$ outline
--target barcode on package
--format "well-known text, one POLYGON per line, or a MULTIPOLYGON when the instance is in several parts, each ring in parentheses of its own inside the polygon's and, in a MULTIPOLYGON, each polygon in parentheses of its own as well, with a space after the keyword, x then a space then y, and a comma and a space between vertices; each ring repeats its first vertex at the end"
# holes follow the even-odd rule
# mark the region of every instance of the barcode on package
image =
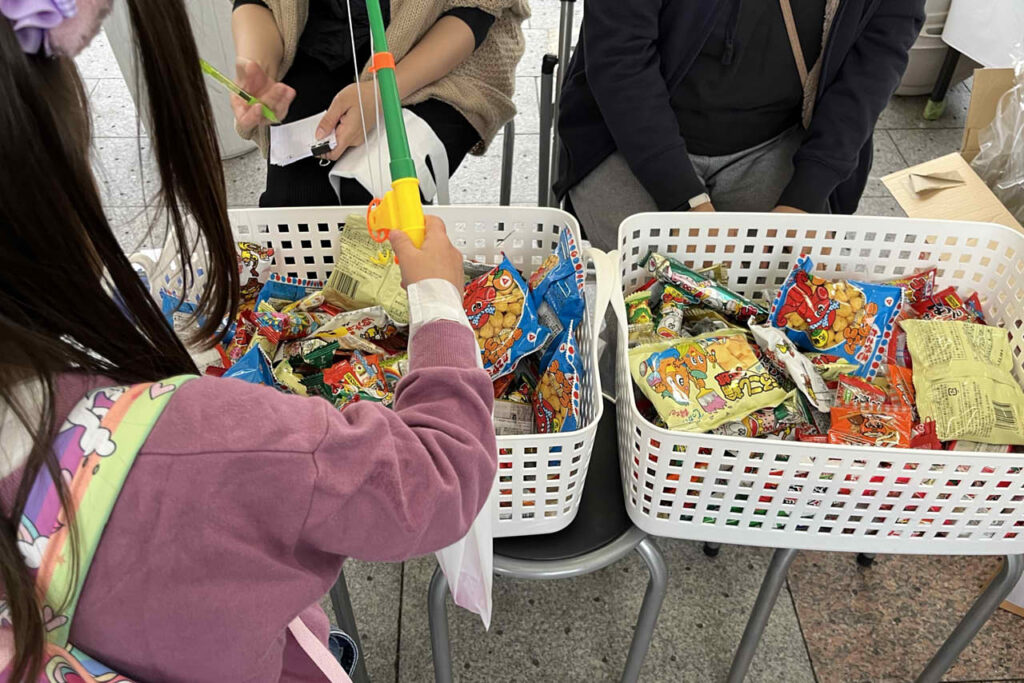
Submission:
POLYGON ((359 281, 335 268, 328 281, 328 287, 337 291, 346 296, 353 297, 358 289, 359 281))
POLYGON ((995 423, 998 428, 1014 429, 1017 425, 1016 417, 1012 406, 1008 404, 993 402, 993 406, 995 413, 995 423))

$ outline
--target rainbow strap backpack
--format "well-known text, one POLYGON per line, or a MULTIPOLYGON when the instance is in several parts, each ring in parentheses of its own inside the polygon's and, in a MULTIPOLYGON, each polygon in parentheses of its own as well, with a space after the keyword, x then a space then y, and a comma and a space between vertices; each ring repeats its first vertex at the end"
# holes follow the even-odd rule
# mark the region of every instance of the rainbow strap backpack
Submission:
MULTIPOLYGON (((69 641, 71 622, 93 558, 114 505, 138 453, 173 394, 193 376, 182 376, 159 382, 93 390, 74 406, 60 429, 53 445, 68 489, 78 534, 77 556, 79 569, 77 581, 72 584, 69 536, 56 485, 44 468, 33 483, 18 530, 18 545, 35 580, 38 593, 42 598, 47 641, 40 683, 72 683, 97 681, 103 683, 132 683, 132 679, 122 676, 74 647, 69 641)), ((330 682, 348 682, 349 678, 324 646, 297 617, 288 627, 293 636, 330 682)), ((6 600, 0 600, 0 683, 11 682, 14 641, 6 600)))

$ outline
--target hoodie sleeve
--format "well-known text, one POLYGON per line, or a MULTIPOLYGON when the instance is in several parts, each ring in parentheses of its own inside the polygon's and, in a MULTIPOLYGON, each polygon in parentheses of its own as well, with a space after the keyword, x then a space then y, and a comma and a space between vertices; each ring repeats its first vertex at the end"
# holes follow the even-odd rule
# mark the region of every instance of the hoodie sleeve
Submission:
POLYGON ((690 161, 685 142, 680 133, 678 120, 671 106, 669 90, 661 72, 657 46, 662 0, 587 0, 582 38, 585 43, 587 82, 619 151, 625 158, 634 174, 654 199, 660 210, 669 211, 687 207, 690 199, 704 192, 705 188, 690 161))
POLYGON ((862 149, 873 134, 875 124, 898 86, 908 62, 908 52, 919 34, 924 20, 924 0, 902 0, 877 3, 877 8, 845 57, 837 76, 820 97, 806 138, 794 158, 794 175, 777 203, 810 212, 821 212, 834 189, 855 171, 862 149))

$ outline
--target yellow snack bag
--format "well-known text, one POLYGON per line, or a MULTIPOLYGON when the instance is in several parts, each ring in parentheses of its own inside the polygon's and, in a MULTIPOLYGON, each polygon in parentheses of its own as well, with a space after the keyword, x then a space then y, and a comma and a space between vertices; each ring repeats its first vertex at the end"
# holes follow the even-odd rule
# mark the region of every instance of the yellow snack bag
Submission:
POLYGON ((907 334, 907 344, 914 364, 913 375, 918 411, 923 421, 935 420, 938 439, 942 441, 963 440, 1002 445, 1009 444, 1024 445, 1024 391, 1012 374, 1012 354, 1005 329, 971 323, 937 320, 906 320, 901 323, 907 334))
POLYGON ((757 410, 781 403, 788 396, 758 358, 744 330, 731 329, 709 333, 696 337, 663 341, 638 347, 629 351, 630 370, 634 379, 644 395, 650 400, 669 429, 696 432, 706 432, 725 423, 738 421, 757 410))
POLYGON ((367 233, 365 216, 353 214, 348 217, 344 229, 339 235, 334 268, 323 290, 326 301, 348 311, 379 305, 399 324, 405 325, 409 323, 408 296, 401 285, 401 274, 389 244, 378 244, 367 233))

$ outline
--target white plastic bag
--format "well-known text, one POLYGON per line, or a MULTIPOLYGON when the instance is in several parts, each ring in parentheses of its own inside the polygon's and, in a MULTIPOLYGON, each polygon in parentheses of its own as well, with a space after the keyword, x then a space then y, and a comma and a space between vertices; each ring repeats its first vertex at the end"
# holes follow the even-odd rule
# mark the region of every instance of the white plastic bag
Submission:
POLYGON ((493 553, 493 540, 492 517, 495 504, 493 484, 488 499, 466 536, 459 541, 436 553, 437 561, 446 578, 455 604, 481 616, 485 629, 489 629, 492 611, 493 553))
POLYGON ((1016 45, 1014 62, 1016 85, 1005 93, 1000 100, 995 118, 990 126, 979 133, 980 150, 971 165, 1018 221, 1024 222, 1024 43, 1016 45))

